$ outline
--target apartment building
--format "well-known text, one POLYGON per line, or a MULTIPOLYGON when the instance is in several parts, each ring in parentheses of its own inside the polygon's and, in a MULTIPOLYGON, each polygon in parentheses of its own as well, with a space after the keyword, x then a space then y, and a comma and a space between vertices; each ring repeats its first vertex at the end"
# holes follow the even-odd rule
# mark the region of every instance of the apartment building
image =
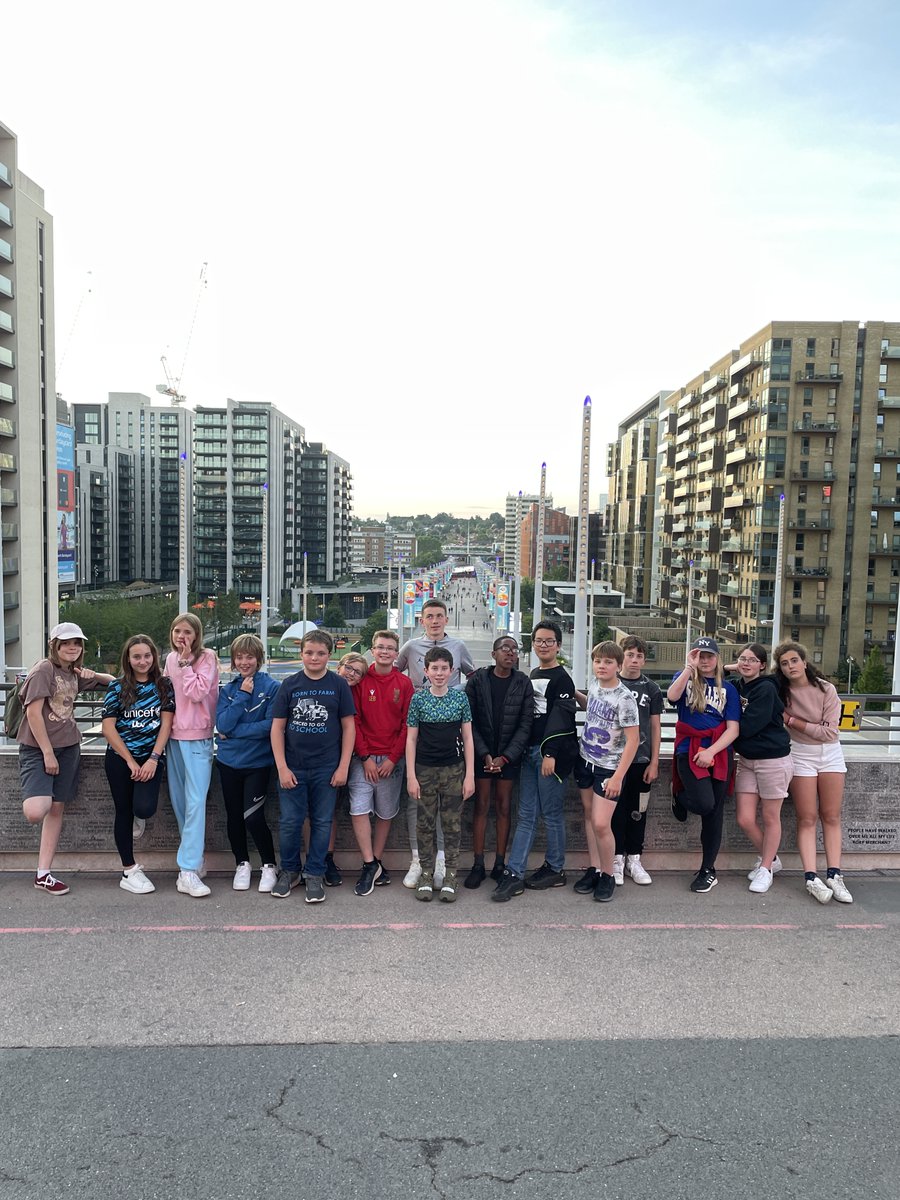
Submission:
MULTIPOLYGON (((562 567, 570 574, 573 568, 577 533, 577 519, 567 513, 565 509, 556 509, 545 505, 542 573, 545 577, 549 571, 562 567)), ((540 506, 539 501, 528 505, 522 509, 521 540, 521 576, 529 578, 536 578, 537 552, 537 543, 540 506)))
POLYGON ((657 488, 659 552, 658 593, 649 598, 664 611, 728 642, 771 641, 776 597, 776 566, 781 528, 781 595, 777 630, 806 644, 813 660, 830 676, 844 673, 848 655, 861 660, 873 645, 893 661, 900 579, 900 324, 880 322, 774 322, 768 324, 665 398, 658 423, 660 473, 657 488))
POLYGON ((307 552, 309 582, 316 583, 335 581, 350 573, 353 493, 352 476, 348 463, 325 447, 323 443, 317 442, 306 445, 301 459, 299 484, 303 548, 307 552))
MULTIPOLYGON (((136 581, 175 581, 179 574, 179 471, 184 470, 186 493, 190 510, 193 484, 193 411, 182 406, 155 404, 142 393, 110 392, 106 403, 74 403, 69 407, 75 434, 78 489, 78 552, 76 556, 76 575, 79 586, 136 581), (108 496, 103 520, 103 493, 108 496)), ((187 538, 187 577, 194 578, 194 539, 187 538)))
MULTIPOLYGON (((506 575, 510 576, 515 569, 517 537, 517 520, 521 521, 529 507, 540 502, 540 494, 524 494, 520 497, 516 494, 507 494, 505 504, 504 538, 503 547, 503 570, 506 575)), ((548 493, 545 497, 545 508, 553 508, 553 495, 548 493)))
POLYGON ((68 524, 58 533, 59 492, 57 476, 53 280, 53 220, 44 206, 43 190, 18 169, 17 135, 0 123, 0 529, 2 533, 2 604, 0 608, 0 655, 3 667, 29 665, 45 654, 47 631, 58 619, 57 562, 59 539, 68 536, 68 524))
POLYGON ((648 604, 651 592, 659 420, 661 408, 669 392, 663 391, 658 393, 618 425, 616 441, 609 444, 607 458, 610 491, 607 524, 607 555, 603 573, 614 590, 625 593, 636 605, 648 604))

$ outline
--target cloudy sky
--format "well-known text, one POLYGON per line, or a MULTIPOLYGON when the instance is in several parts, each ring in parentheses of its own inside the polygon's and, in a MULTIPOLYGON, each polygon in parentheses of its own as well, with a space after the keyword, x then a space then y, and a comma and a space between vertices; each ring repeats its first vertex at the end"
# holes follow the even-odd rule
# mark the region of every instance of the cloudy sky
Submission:
POLYGON ((0 118, 19 135, 19 167, 43 186, 55 223, 58 388, 68 402, 104 399, 108 390, 155 392, 164 353, 191 406, 235 399, 271 401, 353 465, 357 513, 502 510, 505 493, 537 488, 542 459, 557 503, 576 503, 582 400, 593 396, 593 497, 605 489, 605 448, 619 421, 662 388, 675 388, 772 319, 897 319, 900 314, 900 127, 897 73, 900 17, 892 0, 857 0, 851 16, 845 3, 630 0, 498 0, 209 3, 161 0, 150 6, 48 0, 5 10, 0 118))

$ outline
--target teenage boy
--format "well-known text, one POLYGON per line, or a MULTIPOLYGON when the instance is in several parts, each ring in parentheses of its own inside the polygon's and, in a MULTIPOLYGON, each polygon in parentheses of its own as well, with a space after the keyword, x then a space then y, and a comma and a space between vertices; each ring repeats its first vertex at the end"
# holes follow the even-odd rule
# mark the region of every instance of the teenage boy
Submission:
POLYGON ((474 864, 463 885, 469 889, 477 889, 486 877, 484 854, 486 829, 492 791, 494 795, 496 822, 496 855, 490 878, 498 882, 503 873, 510 828, 510 814, 513 785, 519 775, 522 756, 528 744, 534 713, 534 690, 528 677, 518 669, 518 643, 506 633, 494 641, 492 650, 493 666, 480 668, 469 678, 465 690, 470 702, 475 759, 476 788, 473 821, 474 864))
POLYGON ((425 653, 425 670, 430 689, 415 692, 409 706, 406 750, 407 786, 409 794, 417 803, 418 829, 422 872, 416 888, 417 900, 430 901, 437 887, 434 880, 436 822, 440 816, 443 826, 446 864, 444 876, 439 892, 441 901, 454 902, 457 896, 457 865, 459 856, 461 812, 464 801, 474 793, 474 753, 469 702, 464 692, 450 687, 453 660, 449 650, 436 646, 425 653))
POLYGON ((623 662, 623 651, 615 642, 607 641, 593 647, 592 658, 594 676, 586 696, 586 721, 581 742, 581 756, 592 777, 591 825, 599 858, 599 869, 593 891, 594 901, 607 902, 613 898, 616 884, 614 874, 615 839, 612 830, 613 816, 623 789, 625 777, 639 746, 639 720, 637 704, 630 691, 617 677, 623 662))
POLYGON ((491 897, 494 901, 505 902, 529 889, 536 890, 565 886, 565 829, 563 811, 566 778, 575 764, 578 754, 578 745, 575 727, 575 687, 570 675, 557 661, 563 633, 555 621, 540 621, 532 632, 532 645, 540 665, 532 671, 530 676, 535 695, 535 713, 528 746, 523 756, 519 790, 518 818, 507 867, 491 897), (547 845, 545 863, 525 879, 525 871, 540 817, 544 821, 547 845))
POLYGON ((271 896, 286 899, 301 880, 300 853, 303 823, 309 818, 310 832, 305 881, 307 904, 325 901, 324 874, 337 790, 346 783, 355 737, 354 702, 346 680, 327 670, 333 639, 322 630, 306 632, 301 642, 302 669, 284 680, 273 704, 271 740, 279 781, 280 817, 280 869, 271 896))
POLYGON ((375 887, 388 885, 391 880, 381 860, 392 820, 399 810, 403 778, 409 704, 414 692, 412 682, 393 666, 400 646, 398 634, 383 629, 374 635, 371 646, 374 662, 357 685, 356 740, 349 775, 350 812, 355 837, 363 859, 362 871, 355 887, 356 896, 368 896, 375 887), (375 823, 374 838, 371 821, 373 814, 375 823))
POLYGON ((615 842, 614 877, 617 885, 623 884, 626 873, 636 884, 651 885, 652 879, 641 862, 645 836, 647 805, 651 786, 658 776, 661 739, 661 716, 664 705, 663 695, 658 685, 643 674, 647 651, 647 644, 640 637, 628 636, 620 643, 624 658, 619 674, 620 680, 631 693, 637 705, 639 720, 639 745, 633 761, 626 774, 620 799, 614 810, 612 825, 615 842))
MULTIPOLYGON (((446 603, 437 597, 425 601, 420 618, 424 633, 407 641, 398 653, 395 665, 398 670, 407 672, 415 689, 426 687, 425 656, 430 649, 440 647, 450 652, 453 662, 449 687, 457 688, 463 687, 462 675, 469 677, 475 670, 474 662, 464 642, 445 633, 448 617, 446 603)), ((415 888, 422 871, 417 840, 417 805, 410 796, 407 819, 412 862, 402 884, 409 888, 415 888)), ((438 839, 438 856, 436 873, 440 878, 444 860, 442 831, 439 821, 437 829, 438 839)))

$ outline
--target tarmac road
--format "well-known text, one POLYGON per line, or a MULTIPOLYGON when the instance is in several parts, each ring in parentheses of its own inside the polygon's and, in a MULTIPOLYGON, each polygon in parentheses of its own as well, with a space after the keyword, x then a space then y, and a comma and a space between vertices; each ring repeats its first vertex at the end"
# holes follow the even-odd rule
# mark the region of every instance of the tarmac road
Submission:
POLYGON ((741 876, 727 876, 705 897, 689 894, 687 874, 658 875, 649 889, 627 883, 608 906, 560 889, 495 906, 484 887, 451 905, 419 903, 397 883, 359 899, 346 884, 319 906, 230 891, 230 877, 212 878, 213 896, 199 902, 174 893, 174 876, 157 875, 158 892, 138 898, 119 890, 112 877, 70 876, 72 894, 56 900, 36 892, 23 874, 0 876, 0 1197, 253 1197, 284 1193, 294 1197, 730 1197, 759 1189, 774 1197, 897 1197, 900 879, 884 873, 849 879, 855 904, 818 906, 803 892, 802 878, 783 872, 767 896, 751 896, 741 876))

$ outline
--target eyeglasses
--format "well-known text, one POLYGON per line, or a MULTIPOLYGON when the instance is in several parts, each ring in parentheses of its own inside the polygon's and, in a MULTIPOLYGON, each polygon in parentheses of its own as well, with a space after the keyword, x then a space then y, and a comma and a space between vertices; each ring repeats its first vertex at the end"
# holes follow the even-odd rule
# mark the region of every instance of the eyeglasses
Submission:
POLYGON ((535 647, 540 647, 544 648, 554 646, 558 644, 556 637, 551 639, 533 639, 531 644, 535 647))
POLYGON ((516 644, 511 644, 507 643, 499 645, 497 648, 498 651, 505 651, 514 653, 518 653, 520 647, 516 644))
POLYGON ((355 666, 345 665, 341 669, 344 674, 350 674, 358 678, 362 678, 365 672, 355 666))
POLYGON ((739 664, 748 665, 764 665, 755 657, 746 657, 742 656, 737 659, 739 664))

